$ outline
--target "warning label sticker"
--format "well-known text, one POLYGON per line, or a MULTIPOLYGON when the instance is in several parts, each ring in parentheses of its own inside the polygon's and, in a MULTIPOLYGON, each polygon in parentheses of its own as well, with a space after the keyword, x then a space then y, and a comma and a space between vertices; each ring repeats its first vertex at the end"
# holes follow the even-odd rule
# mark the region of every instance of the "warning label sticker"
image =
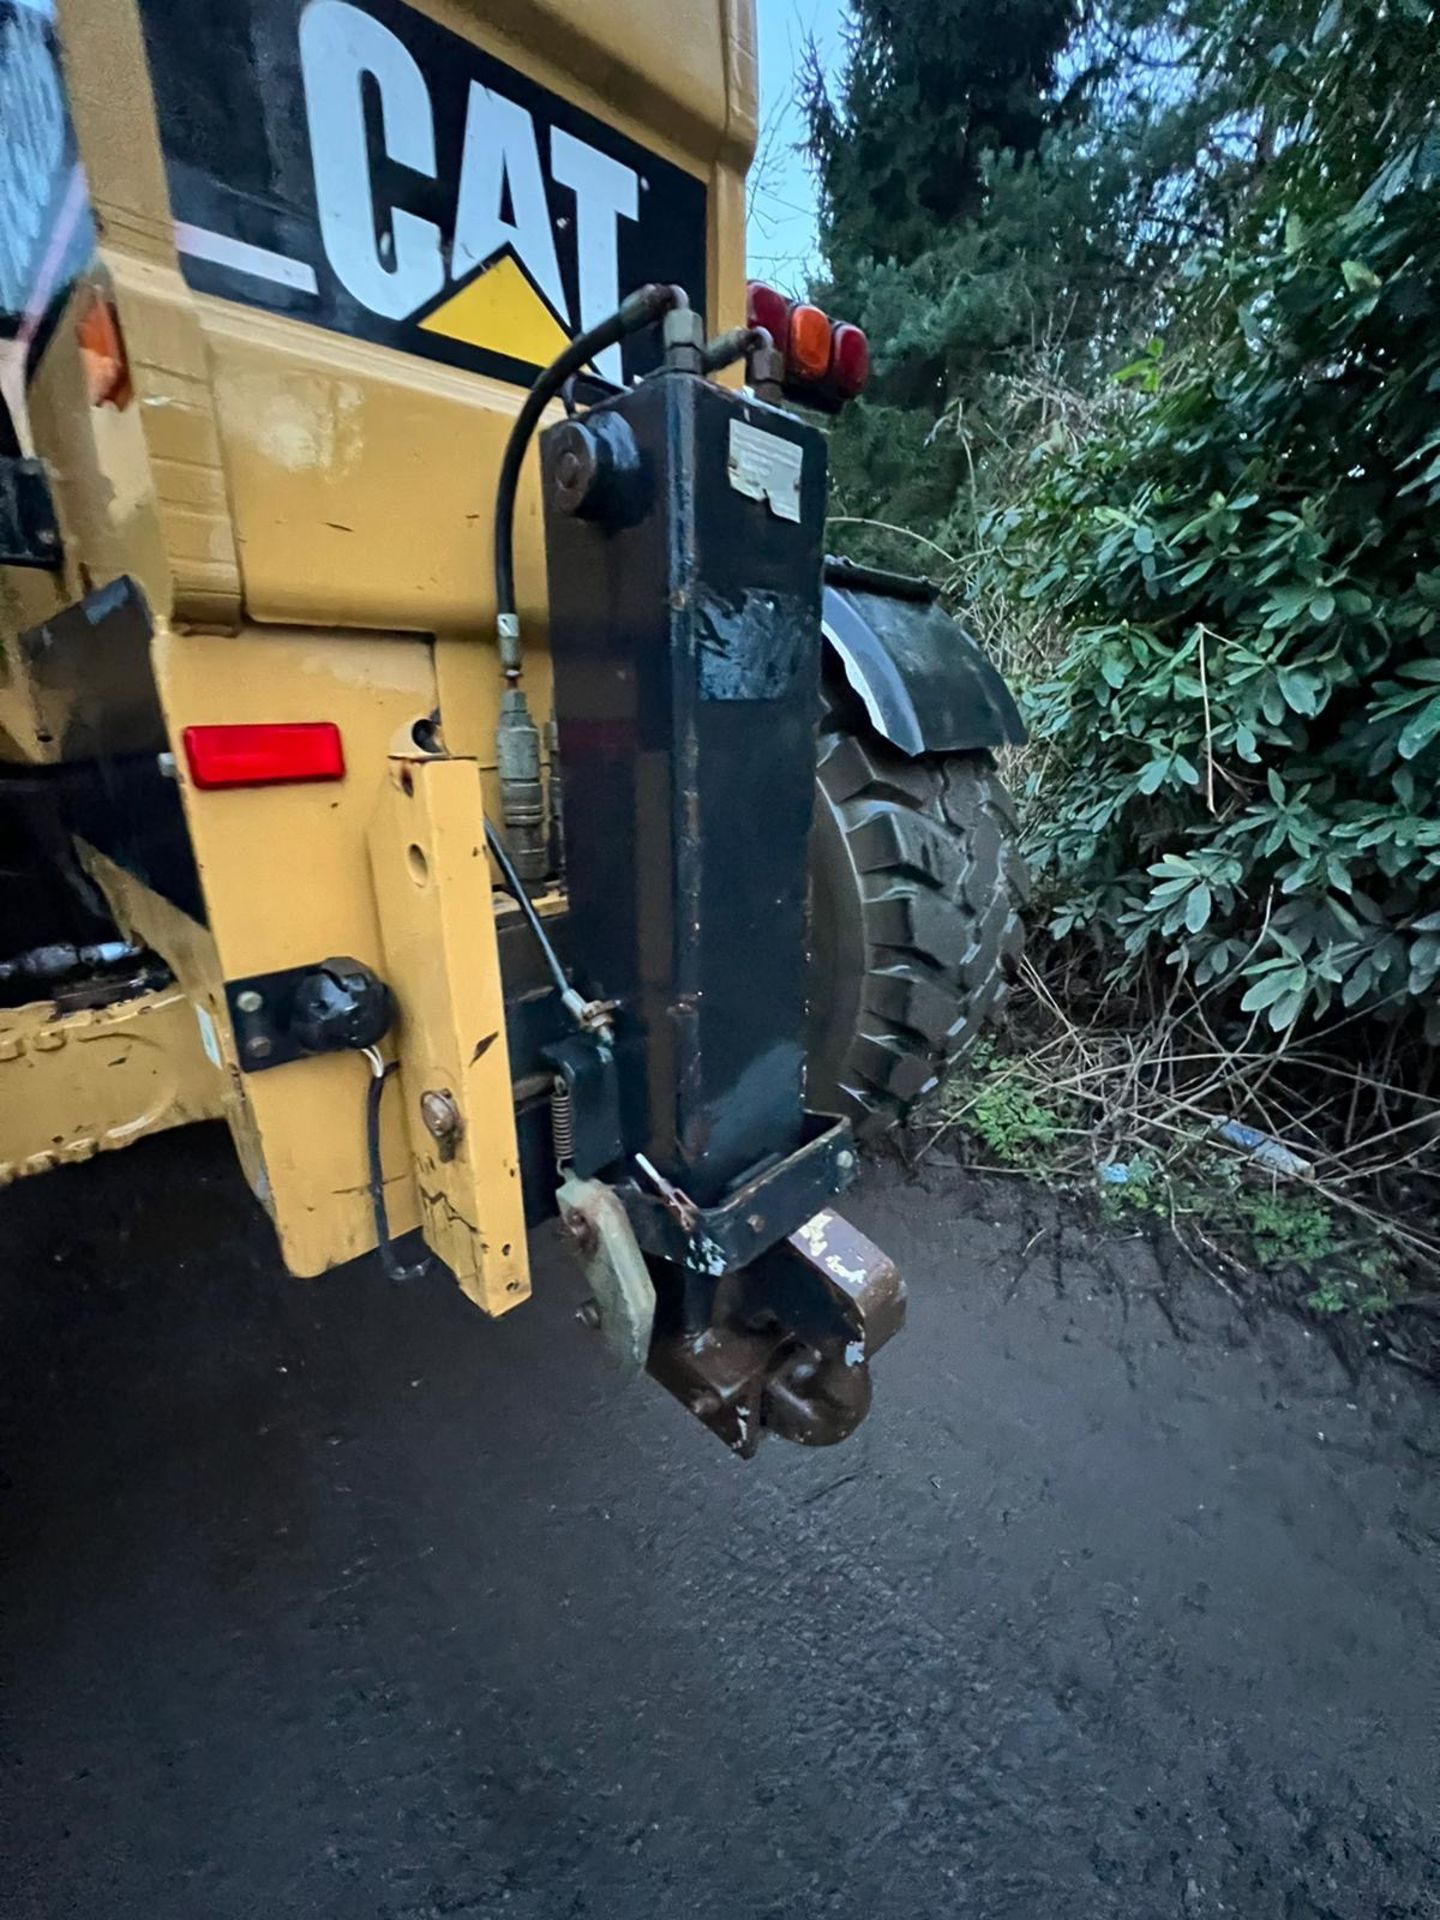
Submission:
POLYGON ((798 523, 801 517, 800 493, 803 468, 803 448, 799 444, 739 420, 731 420, 729 435, 728 475, 732 488, 751 499, 767 502, 777 517, 798 523))

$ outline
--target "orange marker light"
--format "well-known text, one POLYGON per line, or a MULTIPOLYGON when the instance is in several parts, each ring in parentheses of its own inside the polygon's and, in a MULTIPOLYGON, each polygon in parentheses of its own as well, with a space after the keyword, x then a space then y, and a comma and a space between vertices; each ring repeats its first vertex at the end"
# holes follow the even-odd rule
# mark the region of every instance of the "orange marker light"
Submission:
POLYGON ((786 354, 787 366, 792 376, 803 381, 821 382, 828 373, 831 355, 831 327, 827 316, 818 308, 808 305, 797 305, 791 312, 786 354))
POLYGON ((76 319, 76 332, 90 403, 97 407, 110 403, 121 411, 130 403, 133 393, 126 352, 115 309, 111 301, 97 288, 83 297, 76 319))

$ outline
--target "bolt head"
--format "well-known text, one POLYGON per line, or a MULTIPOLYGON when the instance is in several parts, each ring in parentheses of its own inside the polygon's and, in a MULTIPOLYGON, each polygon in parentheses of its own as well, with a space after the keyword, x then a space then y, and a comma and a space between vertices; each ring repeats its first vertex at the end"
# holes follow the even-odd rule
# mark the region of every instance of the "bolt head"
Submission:
POLYGON ((460 1122, 459 1112, 453 1100, 446 1093, 426 1089, 420 1097, 420 1108, 422 1120, 428 1132, 438 1141, 448 1139, 458 1131, 460 1122))
POLYGON ((562 1214, 562 1227, 581 1257, 588 1257, 598 1245, 598 1233, 592 1221, 580 1210, 572 1210, 562 1214))
POLYGON ((571 421, 555 429, 556 441, 554 475, 557 502, 563 511, 574 514, 582 512, 600 478, 600 455, 594 434, 583 423, 571 421))
POLYGON ((249 1056, 259 1059, 268 1056, 272 1050, 272 1041, 267 1035, 257 1034, 251 1036, 246 1042, 246 1051, 249 1056))
POLYGON ((850 1172, 856 1166, 856 1155, 849 1149, 843 1149, 837 1154, 836 1163, 839 1170, 843 1172, 850 1172))
POLYGON ((259 992, 253 989, 247 989, 236 995, 236 1005, 239 1010, 246 1013, 254 1013, 260 1011, 264 1004, 263 997, 259 992))

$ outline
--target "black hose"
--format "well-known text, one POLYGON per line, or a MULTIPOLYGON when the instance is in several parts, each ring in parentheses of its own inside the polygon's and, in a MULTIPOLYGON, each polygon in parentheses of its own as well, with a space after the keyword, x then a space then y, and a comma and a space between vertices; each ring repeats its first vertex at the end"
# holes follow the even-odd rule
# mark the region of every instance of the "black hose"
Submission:
POLYGON ((380 1134, 381 1100, 386 1080, 396 1069, 398 1063, 392 1061, 372 1071, 367 1090, 366 1107, 366 1138, 370 1195, 377 1246, 385 1273, 393 1283, 406 1284, 423 1277, 429 1264, 428 1258, 413 1266, 407 1266, 399 1259, 390 1233, 385 1196, 380 1134))
POLYGON ((682 288, 652 282, 633 292, 609 318, 580 335, 538 376, 518 414, 507 441, 496 490, 494 521, 494 562, 497 620, 515 616, 513 533, 515 497, 523 461, 535 429, 545 408, 572 375, 578 374, 596 355, 675 308, 688 304, 682 288))
POLYGON ((766 328, 744 326, 715 337, 704 346, 701 358, 701 372, 707 374, 714 373, 757 350, 769 350, 774 346, 772 337, 766 328))
POLYGON ((505 843, 494 825, 487 818, 485 825, 487 842, 505 881, 505 889, 522 911, 557 989, 563 997, 573 991, 553 946, 545 932, 538 913, 528 892, 518 876, 505 843))

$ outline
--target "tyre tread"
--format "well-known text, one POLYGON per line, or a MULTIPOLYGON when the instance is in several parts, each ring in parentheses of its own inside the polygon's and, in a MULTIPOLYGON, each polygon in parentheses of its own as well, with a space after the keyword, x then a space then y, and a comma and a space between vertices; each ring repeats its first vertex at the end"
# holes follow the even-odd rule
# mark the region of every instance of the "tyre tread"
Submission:
POLYGON ((896 1124, 912 1104, 940 1080, 1000 1007, 1023 946, 1022 910, 1029 898, 1013 807, 988 753, 937 755, 908 760, 872 734, 848 731, 832 717, 821 743, 819 778, 840 817, 848 854, 860 879, 867 962, 860 1024, 844 1058, 838 1089, 861 1137, 872 1137, 896 1124))

